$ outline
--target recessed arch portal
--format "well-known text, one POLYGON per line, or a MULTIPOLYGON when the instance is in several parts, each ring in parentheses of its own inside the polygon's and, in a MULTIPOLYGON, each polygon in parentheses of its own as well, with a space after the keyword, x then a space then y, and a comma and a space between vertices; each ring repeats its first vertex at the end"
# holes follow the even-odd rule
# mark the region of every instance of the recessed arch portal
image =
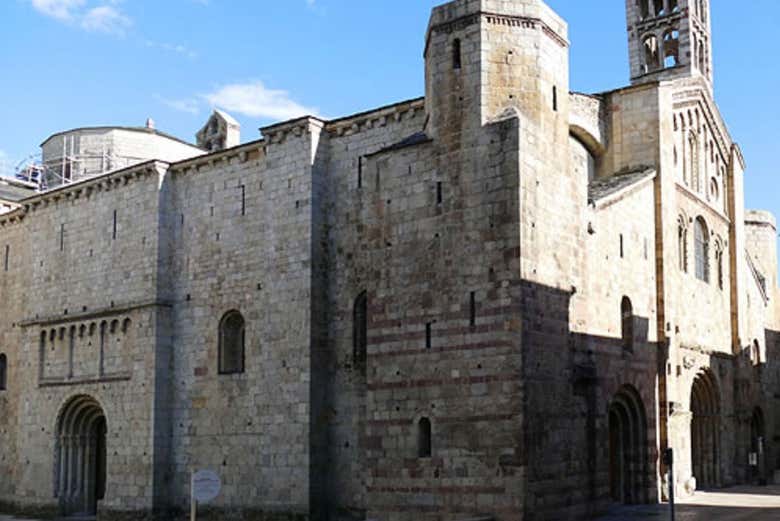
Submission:
POLYGON ((632 386, 625 386, 615 396, 609 408, 609 463, 610 489, 612 498, 616 503, 635 504, 647 502, 648 480, 649 475, 647 429, 647 423, 644 405, 638 392, 632 386))
POLYGON ((105 497, 106 483, 106 437, 107 427, 105 415, 101 406, 93 397, 81 395, 71 399, 64 405, 57 421, 55 445, 55 495, 58 499, 63 515, 95 515, 97 511, 97 503, 105 497))
POLYGON ((713 373, 709 370, 703 370, 694 380, 692 388, 690 409, 692 414, 691 429, 691 454, 693 475, 696 479, 698 489, 717 487, 720 480, 719 459, 720 440, 719 436, 720 422, 720 396, 716 379, 713 373))

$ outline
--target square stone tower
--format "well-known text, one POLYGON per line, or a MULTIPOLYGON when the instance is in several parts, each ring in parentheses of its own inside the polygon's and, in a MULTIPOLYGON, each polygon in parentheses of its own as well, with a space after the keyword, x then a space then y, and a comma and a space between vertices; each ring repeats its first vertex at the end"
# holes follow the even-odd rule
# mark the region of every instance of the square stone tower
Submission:
POLYGON ((446 144, 453 135, 468 139, 469 131, 481 126, 514 107, 532 124, 550 128, 557 125, 568 135, 565 113, 568 102, 568 45, 566 23, 541 0, 518 0, 510 2, 499 0, 456 0, 433 9, 426 37, 426 108, 429 119, 427 130, 430 136, 439 138, 446 144))
POLYGON ((705 79, 707 84, 711 89, 713 77, 711 45, 710 0, 626 0, 627 21, 631 75, 631 82, 635 84, 666 79, 697 76, 705 79))

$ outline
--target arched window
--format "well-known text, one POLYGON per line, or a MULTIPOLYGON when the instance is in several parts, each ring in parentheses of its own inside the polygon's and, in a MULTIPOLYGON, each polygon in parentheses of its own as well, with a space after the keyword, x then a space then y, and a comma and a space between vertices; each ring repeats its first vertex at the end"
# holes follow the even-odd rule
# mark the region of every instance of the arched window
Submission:
POLYGON ((462 57, 461 44, 461 40, 456 38, 453 42, 453 69, 459 70, 462 66, 462 57))
POLYGON ((720 196, 719 191, 719 184, 716 178, 710 178, 709 191, 709 200, 715 203, 718 201, 720 196))
POLYGON ((664 33, 663 39, 664 51, 664 67, 667 68, 674 67, 679 65, 679 39, 680 35, 678 29, 670 29, 664 33))
POLYGON ((761 350, 760 345, 757 339, 754 341, 752 346, 751 359, 755 365, 759 365, 761 362, 761 350))
POLYGON ((367 292, 363 291, 355 300, 353 311, 353 360, 357 369, 365 373, 367 358, 367 335, 368 307, 367 292))
POLYGON ((651 0, 654 1, 655 11, 655 15, 658 16, 662 16, 666 14, 665 8, 664 5, 664 0, 651 0))
POLYGON ((688 265, 687 220, 683 215, 678 218, 678 257, 679 269, 686 274, 688 271, 688 265))
POLYGON ((659 51, 658 40, 655 35, 648 35, 643 41, 644 54, 645 58, 644 71, 645 73, 650 72, 659 68, 659 51))
POLYGON ((698 50, 697 54, 698 58, 698 67, 701 72, 705 72, 705 60, 704 45, 703 41, 699 40, 698 43, 698 50))
POLYGON ((219 374, 235 374, 244 372, 245 348, 245 322, 240 312, 236 311, 231 311, 226 313, 220 322, 219 329, 219 374))
POLYGON ((7 388, 7 358, 5 354, 0 353, 0 391, 5 391, 7 388))
POLYGON ((430 458, 432 455, 432 434, 431 423, 428 418, 423 417, 419 420, 418 427, 418 458, 430 458))
POLYGON ((720 290, 724 290, 724 258, 724 248, 722 243, 719 239, 715 244, 715 259, 716 265, 718 286, 720 290))
POLYGON ((679 11, 680 9, 678 0, 669 0, 669 7, 671 12, 674 13, 679 11))
POLYGON ((632 304, 628 297, 623 297, 621 304, 621 334, 624 352, 633 352, 634 344, 634 316, 632 304))
POLYGON ((648 4, 649 0, 637 0, 637 2, 639 9, 641 19, 646 19, 649 17, 650 11, 648 4))
POLYGON ((695 242, 695 255, 696 277, 705 282, 709 282, 710 278, 709 267, 709 234, 707 226, 703 218, 699 216, 695 222, 694 234, 695 242))

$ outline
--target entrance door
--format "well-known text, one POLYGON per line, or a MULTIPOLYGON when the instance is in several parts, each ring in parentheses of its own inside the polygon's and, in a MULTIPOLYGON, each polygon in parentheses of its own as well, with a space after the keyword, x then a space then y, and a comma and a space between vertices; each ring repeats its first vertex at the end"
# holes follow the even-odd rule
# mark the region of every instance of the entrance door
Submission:
POLYGON ((691 429, 691 453, 693 474, 696 479, 698 489, 717 487, 719 483, 719 407, 719 395, 714 377, 708 370, 695 377, 691 394, 691 410, 692 414, 691 429))
POLYGON ((648 479, 647 436, 647 425, 644 408, 640 397, 636 389, 626 386, 615 397, 609 408, 609 462, 610 488, 612 499, 616 502, 627 504, 643 503, 647 501, 648 479))
POLYGON ((106 420, 101 407, 96 400, 87 396, 79 396, 68 402, 63 409, 58 420, 55 449, 56 471, 56 493, 63 514, 69 516, 96 516, 98 501, 105 497, 107 471, 106 464, 106 420))

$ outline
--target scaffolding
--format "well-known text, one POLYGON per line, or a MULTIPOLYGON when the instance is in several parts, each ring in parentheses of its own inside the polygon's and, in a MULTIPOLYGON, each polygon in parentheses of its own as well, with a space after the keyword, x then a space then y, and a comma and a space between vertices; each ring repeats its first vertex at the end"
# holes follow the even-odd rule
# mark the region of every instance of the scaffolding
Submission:
POLYGON ((62 154, 57 157, 44 161, 41 153, 33 154, 19 162, 14 169, 14 179, 33 185, 37 191, 42 192, 55 187, 70 184, 74 182, 102 175, 115 170, 123 169, 143 161, 145 159, 123 156, 118 156, 104 148, 97 152, 76 152, 75 136, 66 136, 63 140, 62 154))

